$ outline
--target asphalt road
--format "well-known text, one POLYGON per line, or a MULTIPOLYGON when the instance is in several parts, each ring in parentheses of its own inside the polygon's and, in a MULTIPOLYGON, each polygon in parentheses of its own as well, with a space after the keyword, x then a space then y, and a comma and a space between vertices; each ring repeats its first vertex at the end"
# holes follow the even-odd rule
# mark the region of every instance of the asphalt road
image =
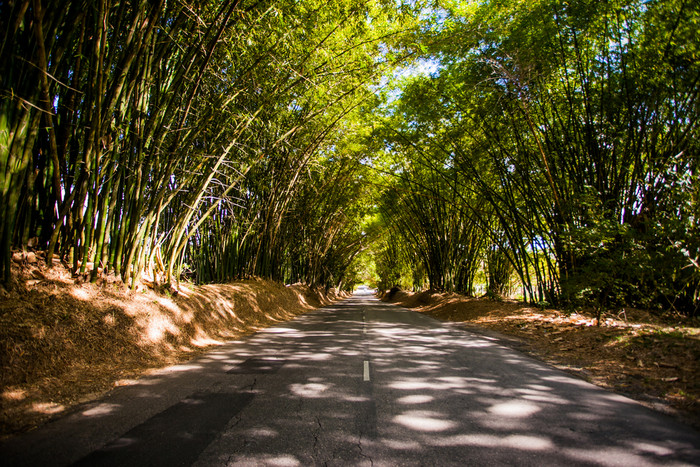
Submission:
POLYGON ((1 465, 160 466, 264 465, 279 466, 312 465, 478 465, 700 465, 700 433, 626 398, 601 389, 530 358, 493 340, 379 301, 368 295, 359 295, 220 348, 186 364, 171 367, 141 379, 137 385, 117 388, 107 398, 90 404, 34 432, 0 444, 1 465))

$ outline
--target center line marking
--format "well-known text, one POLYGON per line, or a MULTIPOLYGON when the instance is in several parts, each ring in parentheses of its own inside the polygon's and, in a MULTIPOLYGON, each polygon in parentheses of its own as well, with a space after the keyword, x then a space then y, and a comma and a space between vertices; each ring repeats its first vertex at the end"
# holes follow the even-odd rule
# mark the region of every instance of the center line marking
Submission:
POLYGON ((370 381, 369 368, 369 361, 365 360, 364 363, 363 380, 366 381, 370 381))

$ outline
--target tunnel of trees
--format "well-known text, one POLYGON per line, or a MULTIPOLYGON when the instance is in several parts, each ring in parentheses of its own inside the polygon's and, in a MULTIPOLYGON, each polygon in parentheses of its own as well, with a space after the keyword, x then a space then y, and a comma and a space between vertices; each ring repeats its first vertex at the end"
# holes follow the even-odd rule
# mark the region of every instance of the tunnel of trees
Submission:
POLYGON ((699 158, 700 3, 691 0, 521 1, 325 0, 13 0, 0 2, 0 279, 10 288, 13 250, 42 250, 48 265, 62 263, 90 280, 113 273, 131 286, 142 279, 170 285, 184 278, 200 283, 255 277, 341 288, 368 280, 379 287, 425 288, 494 297, 517 296, 532 302, 603 308, 626 306, 669 309, 695 315, 700 305, 699 158))

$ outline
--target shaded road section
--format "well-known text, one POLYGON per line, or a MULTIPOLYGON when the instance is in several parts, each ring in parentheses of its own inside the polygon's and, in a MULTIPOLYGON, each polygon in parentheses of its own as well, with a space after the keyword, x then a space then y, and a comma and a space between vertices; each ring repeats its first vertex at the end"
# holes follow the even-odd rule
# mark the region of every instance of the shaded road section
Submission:
POLYGON ((183 365, 167 368, 130 386, 116 389, 110 395, 32 433, 4 442, 0 447, 2 465, 285 465, 636 465, 700 465, 700 435, 694 430, 631 400, 596 387, 499 344, 496 340, 470 333, 455 326, 391 305, 385 304, 368 295, 358 295, 223 347, 183 365))

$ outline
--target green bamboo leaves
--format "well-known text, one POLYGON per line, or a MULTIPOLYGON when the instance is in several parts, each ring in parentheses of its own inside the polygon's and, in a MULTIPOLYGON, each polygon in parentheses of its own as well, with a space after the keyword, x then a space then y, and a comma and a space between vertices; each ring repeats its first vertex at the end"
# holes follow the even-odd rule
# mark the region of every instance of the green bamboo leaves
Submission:
MULTIPOLYGON (((392 126, 400 137, 393 136, 392 147, 426 169, 410 172, 400 184, 431 187, 419 196, 435 195, 478 225, 489 253, 483 256, 490 276, 503 276, 502 258, 506 258, 519 278, 525 298, 539 302, 594 305, 598 310, 632 304, 643 306, 672 306, 693 314, 699 305, 700 277, 688 258, 699 258, 697 203, 698 177, 698 66, 696 25, 700 12, 695 2, 642 2, 638 1, 560 2, 545 0, 533 2, 484 2, 448 9, 430 36, 429 51, 441 65, 439 76, 409 80, 394 108, 392 126), (432 181, 438 173, 441 183, 432 181)), ((441 218, 431 213, 420 215, 433 222, 441 218)), ((411 241, 414 251, 421 251, 420 243, 411 241)))
POLYGON ((347 202, 320 189, 327 176, 338 180, 341 194, 354 184, 351 176, 340 178, 337 164, 323 162, 347 132, 342 129, 374 98, 370 88, 389 64, 381 55, 381 47, 391 47, 413 22, 411 12, 396 13, 394 2, 375 0, 356 2, 214 0, 198 2, 96 0, 78 1, 27 0, 2 3, 0 135, 0 271, 4 285, 10 285, 10 251, 31 243, 47 250, 47 262, 64 261, 74 272, 96 281, 102 272, 114 272, 132 286, 141 279, 169 285, 184 273, 199 281, 223 280, 254 275, 327 284, 341 282, 347 261, 360 247, 353 229, 360 212, 337 217, 325 224, 299 214, 304 208, 319 215, 342 209, 347 202), (299 270, 300 255, 292 235, 299 225, 317 253, 299 270))

